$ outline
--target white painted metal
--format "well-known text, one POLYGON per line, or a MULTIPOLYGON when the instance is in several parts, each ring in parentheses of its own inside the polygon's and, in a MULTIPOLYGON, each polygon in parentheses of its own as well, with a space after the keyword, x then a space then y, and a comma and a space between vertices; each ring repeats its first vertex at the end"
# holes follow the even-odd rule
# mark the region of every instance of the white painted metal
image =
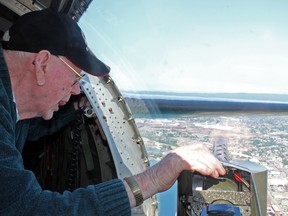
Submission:
MULTIPOLYGON (((129 176, 144 171, 149 165, 148 157, 145 148, 143 141, 137 128, 129 107, 122 95, 120 93, 116 85, 110 76, 96 77, 85 73, 85 76, 81 80, 80 84, 83 91, 85 93, 95 112, 103 130, 109 145, 116 168, 118 178, 122 179, 126 176, 129 176)), ((152 216, 157 214, 157 205, 156 198, 154 197, 145 201, 143 205, 133 209, 133 215, 147 215, 152 216)))

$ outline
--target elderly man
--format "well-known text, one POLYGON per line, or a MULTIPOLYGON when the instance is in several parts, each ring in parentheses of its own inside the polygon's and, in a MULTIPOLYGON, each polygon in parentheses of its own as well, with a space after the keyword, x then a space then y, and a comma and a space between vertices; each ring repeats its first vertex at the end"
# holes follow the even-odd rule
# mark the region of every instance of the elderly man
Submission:
MULTIPOLYGON (((183 170, 197 171, 205 175, 210 175, 215 178, 226 173, 220 162, 202 145, 196 145, 179 148, 169 154, 157 164, 142 173, 128 177, 123 180, 116 179, 97 185, 93 185, 70 192, 66 191, 62 194, 46 190, 42 190, 32 172, 24 168, 21 153, 26 139, 30 137, 33 131, 32 122, 34 126, 36 117, 41 117, 46 120, 52 119, 54 111, 61 120, 57 125, 46 124, 53 129, 46 129, 49 133, 67 123, 70 119, 63 115, 59 115, 58 109, 69 101, 71 95, 76 95, 80 93, 80 87, 77 81, 81 78, 80 71, 84 71, 96 76, 102 76, 109 73, 109 68, 97 58, 87 47, 83 33, 76 23, 67 16, 48 10, 29 13, 19 18, 13 26, 4 35, 0 52, 0 132, 1 136, 0 147, 0 215, 131 215, 131 207, 139 205, 147 198, 158 192, 167 190, 172 185, 183 170)), ((73 113, 73 107, 65 111, 73 113)))

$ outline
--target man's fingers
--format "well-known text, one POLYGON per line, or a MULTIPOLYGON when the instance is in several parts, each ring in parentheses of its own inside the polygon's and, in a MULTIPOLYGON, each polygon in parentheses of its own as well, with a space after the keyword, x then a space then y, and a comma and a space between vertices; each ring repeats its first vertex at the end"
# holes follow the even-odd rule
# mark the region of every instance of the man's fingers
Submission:
POLYGON ((196 171, 204 175, 209 175, 216 178, 220 175, 224 175, 226 171, 225 170, 221 163, 209 150, 205 145, 199 144, 197 145, 196 145, 181 147, 175 151, 178 156, 180 156, 180 157, 187 166, 186 168, 193 171, 196 171))

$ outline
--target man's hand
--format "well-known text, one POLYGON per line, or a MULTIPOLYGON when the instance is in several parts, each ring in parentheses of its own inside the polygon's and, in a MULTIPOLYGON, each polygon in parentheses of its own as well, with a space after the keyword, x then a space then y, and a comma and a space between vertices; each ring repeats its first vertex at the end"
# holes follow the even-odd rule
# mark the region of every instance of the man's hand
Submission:
POLYGON ((210 151, 205 145, 201 144, 195 144, 191 145, 180 147, 176 149, 163 158, 159 163, 155 165, 155 175, 153 183, 156 185, 158 192, 164 191, 171 187, 178 177, 183 170, 196 171, 203 175, 209 175, 212 177, 217 178, 221 175, 225 175, 225 170, 220 162, 210 151))
MULTIPOLYGON (((185 170, 196 171, 204 175, 209 175, 215 178, 219 177, 219 175, 224 175, 226 171, 225 170, 220 162, 210 151, 205 145, 201 144, 194 144, 191 145, 180 147, 174 150, 169 153, 159 162, 142 173, 135 175, 135 179, 137 182, 143 194, 144 200, 152 196, 158 192, 164 191, 170 188, 177 179, 181 172, 185 170)), ((129 195, 131 205, 132 207, 135 203, 135 200, 129 195)), ((129 188, 127 193, 129 194, 129 188)))

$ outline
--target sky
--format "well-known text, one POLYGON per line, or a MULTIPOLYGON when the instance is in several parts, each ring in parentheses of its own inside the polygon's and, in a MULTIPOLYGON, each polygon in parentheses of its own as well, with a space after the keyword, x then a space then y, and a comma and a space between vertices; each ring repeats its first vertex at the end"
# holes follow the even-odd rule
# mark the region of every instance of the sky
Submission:
POLYGON ((282 0, 133 0, 93 0, 86 12, 79 23, 86 37, 88 45, 98 57, 112 68, 111 75, 120 90, 139 91, 143 90, 154 91, 183 92, 216 92, 281 93, 288 94, 288 0, 282 0))

